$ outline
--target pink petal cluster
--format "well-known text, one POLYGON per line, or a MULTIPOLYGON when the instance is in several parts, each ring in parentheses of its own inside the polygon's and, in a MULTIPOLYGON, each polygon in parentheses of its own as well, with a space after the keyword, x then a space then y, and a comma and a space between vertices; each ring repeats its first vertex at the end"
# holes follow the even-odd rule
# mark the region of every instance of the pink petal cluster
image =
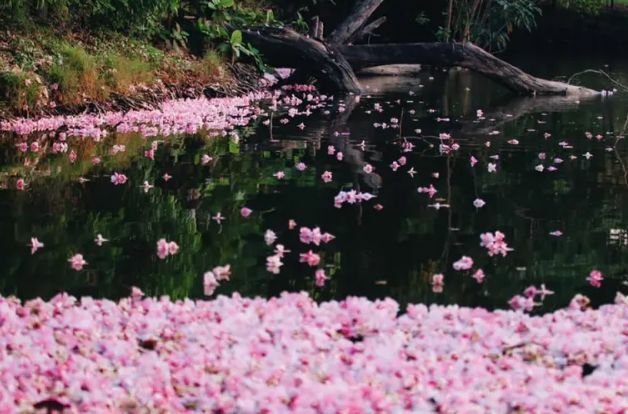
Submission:
POLYGON ((486 248, 488 252, 489 256, 501 255, 504 257, 514 249, 509 248, 505 240, 505 235, 499 231, 496 231, 494 234, 489 232, 481 234, 480 237, 481 241, 480 245, 486 248))
POLYGON ((164 259, 170 255, 174 255, 179 252, 179 247, 177 243, 173 241, 168 242, 166 239, 163 238, 157 241, 157 255, 160 259, 164 259))
POLYGON ((364 201, 368 201, 375 197, 375 196, 367 192, 358 192, 355 190, 351 190, 349 191, 341 191, 335 196, 334 201, 334 206, 337 208, 341 208, 344 203, 352 204, 361 203, 364 201))
POLYGON ((329 233, 322 233, 319 227, 311 229, 307 227, 301 227, 299 233, 299 237, 301 242, 305 244, 315 244, 317 247, 322 242, 326 244, 333 240, 336 237, 329 233))
POLYGON ((406 312, 399 316, 397 303, 389 299, 374 302, 358 298, 317 304, 305 294, 286 294, 270 300, 222 296, 212 301, 201 301, 142 298, 141 293, 116 303, 108 300, 80 299, 61 294, 47 302, 37 299, 22 304, 18 299, 0 297, 0 412, 36 412, 33 407, 49 400, 67 408, 66 412, 128 412, 319 413, 432 413, 436 406, 441 413, 620 413, 625 411, 628 370, 625 325, 628 314, 628 304, 622 302, 592 310, 565 309, 541 317, 506 311, 491 312, 478 308, 409 305, 406 312))
POLYGON ((473 259, 467 256, 462 256, 459 260, 453 263, 453 268, 458 271, 465 270, 469 270, 472 268, 473 264, 473 259))

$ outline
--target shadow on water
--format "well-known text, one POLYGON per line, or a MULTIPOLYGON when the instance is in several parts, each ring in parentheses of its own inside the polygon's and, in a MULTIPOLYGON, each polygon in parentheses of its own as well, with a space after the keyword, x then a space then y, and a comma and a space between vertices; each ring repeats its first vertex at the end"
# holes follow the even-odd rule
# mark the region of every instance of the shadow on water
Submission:
POLYGON ((401 302, 444 303, 504 308, 509 298, 530 286, 544 284, 556 293, 545 300, 541 312, 565 306, 576 293, 587 294, 595 305, 611 301, 618 290, 625 291, 628 271, 628 149, 625 141, 628 98, 622 95, 582 102, 567 98, 510 98, 497 87, 464 71, 425 70, 408 76, 371 76, 362 80, 372 93, 368 96, 338 98, 311 116, 291 118, 276 112, 269 127, 261 119, 239 131, 241 142, 199 134, 169 137, 152 161, 140 156, 148 143, 136 135, 114 134, 100 143, 78 142, 79 161, 72 164, 63 156, 40 156, 37 165, 24 166, 24 157, 16 152, 14 139, 0 143, 1 177, 29 176, 29 191, 0 190, 1 292, 26 298, 51 296, 59 292, 115 298, 126 295, 134 284, 149 294, 202 297, 202 273, 216 266, 231 263, 233 275, 216 293, 272 296, 284 291, 307 290, 318 300, 363 295, 373 298, 390 296, 401 302), (265 271, 265 260, 274 252, 262 239, 267 228, 276 231, 279 242, 291 250, 278 276, 265 271), (336 240, 318 247, 299 243, 298 230, 288 231, 288 220, 335 234, 336 240), (489 257, 479 243, 481 232, 503 231, 513 251, 506 257, 489 257), (314 286, 314 269, 298 261, 298 254, 311 249, 319 252, 330 281, 322 288, 314 286), (371 192, 377 198, 365 203, 334 208, 333 199, 340 189, 371 192), (467 272, 454 271, 451 264, 466 254, 488 275, 481 285, 467 272), (155 254, 155 243, 162 236, 181 245, 179 254, 162 261, 155 254), (439 154, 439 133, 450 133, 462 147, 450 157, 439 154), (67 258, 80 251, 90 264, 80 273, 69 268, 67 258), (601 269, 606 277, 600 289, 589 286, 585 279, 592 269, 601 269), (444 292, 434 293, 429 281, 434 273, 445 273, 444 292), (108 180, 112 171, 125 171, 130 183, 114 187, 108 180), (27 244, 36 235, 46 247, 31 257, 27 244), (417 187, 433 185, 438 191, 433 200, 417 192, 417 187), (126 144, 125 154, 106 155, 113 144, 126 144), (405 155, 407 164, 394 173, 389 164, 405 155), (102 154, 104 165, 93 167, 89 161, 92 154, 102 154), (342 163, 327 152, 330 145, 345 155, 342 163), (93 240, 99 232, 111 241, 99 248, 93 240), (214 159, 210 166, 201 166, 200 155, 209 153, 214 159), (243 205, 255 210, 247 220, 238 213, 243 205), (333 183, 324 183, 320 177, 325 170, 333 173, 333 183), (156 184, 147 194, 140 187, 145 180, 156 184), (535 171, 537 165, 556 166, 557 171, 535 171), (210 218, 219 212, 227 219, 220 225, 210 218), (412 152, 401 152, 404 141, 414 144, 412 152), (287 179, 279 181, 272 174, 283 169, 287 179), (488 173, 487 163, 496 163, 498 173, 488 173), (301 160, 308 168, 301 173, 294 168, 301 160), (480 209, 472 204, 478 197, 487 203, 480 209), (165 171, 174 178, 166 183, 159 178, 165 171), (471 154, 480 161, 474 169, 469 162, 471 154), (374 173, 364 172, 366 162, 374 166, 374 173), (381 128, 395 124, 390 118, 398 118, 400 127, 381 128), (560 238, 549 234, 560 229, 560 238), (450 207, 434 209, 436 203, 450 207))

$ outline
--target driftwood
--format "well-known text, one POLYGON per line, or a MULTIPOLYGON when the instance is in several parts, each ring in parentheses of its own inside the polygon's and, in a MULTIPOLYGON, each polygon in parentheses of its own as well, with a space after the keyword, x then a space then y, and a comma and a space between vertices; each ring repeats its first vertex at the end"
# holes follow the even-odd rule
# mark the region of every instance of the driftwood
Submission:
POLYGON ((290 67, 307 70, 317 77, 324 88, 331 89, 341 92, 359 93, 361 88, 353 70, 345 58, 341 55, 331 46, 302 35, 288 28, 282 28, 260 27, 243 30, 244 39, 262 52, 265 62, 276 67, 290 67))
POLYGON ((522 95, 593 95, 595 91, 561 82, 546 80, 529 75, 520 69, 500 59, 471 43, 435 43, 382 44, 368 45, 342 46, 338 48, 354 69, 368 67, 392 64, 422 64, 440 66, 455 66, 464 67, 481 74, 501 84, 515 93, 522 95))
POLYGON ((384 0, 358 0, 349 16, 323 41, 322 25, 316 22, 314 33, 315 39, 301 35, 291 29, 262 27, 242 30, 247 40, 261 51, 267 63, 276 66, 284 66, 296 68, 309 73, 318 78, 322 87, 339 92, 361 93, 361 88, 353 70, 375 66, 397 64, 422 64, 446 67, 464 67, 481 74, 499 83, 519 95, 565 95, 584 96, 597 94, 593 90, 564 83, 537 78, 500 59, 471 43, 427 43, 348 45, 346 44, 371 32, 385 21, 383 17, 370 23, 366 21, 384 0))

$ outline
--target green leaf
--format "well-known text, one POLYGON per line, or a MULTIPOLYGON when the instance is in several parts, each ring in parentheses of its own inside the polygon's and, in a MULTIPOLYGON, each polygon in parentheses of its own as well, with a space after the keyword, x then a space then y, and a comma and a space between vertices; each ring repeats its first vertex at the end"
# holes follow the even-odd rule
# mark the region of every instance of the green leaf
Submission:
POLYGON ((243 33, 239 30, 236 30, 232 32, 230 42, 233 45, 241 44, 243 39, 242 34, 243 33))

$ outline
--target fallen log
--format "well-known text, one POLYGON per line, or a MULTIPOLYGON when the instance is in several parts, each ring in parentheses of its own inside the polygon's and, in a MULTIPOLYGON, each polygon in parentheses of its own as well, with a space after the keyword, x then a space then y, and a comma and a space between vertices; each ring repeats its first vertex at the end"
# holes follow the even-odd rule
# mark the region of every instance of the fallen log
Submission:
POLYGON ((458 66, 470 69, 491 79, 520 95, 593 95, 599 93, 590 89, 561 82, 546 80, 529 75, 520 69, 500 59, 471 43, 446 43, 437 42, 433 43, 383 44, 338 46, 338 49, 354 69, 391 64, 422 64, 438 66, 458 66))
POLYGON ((330 89, 338 92, 353 93, 361 93, 361 88, 352 68, 343 56, 337 52, 336 48, 302 35, 290 29, 286 28, 261 27, 244 29, 243 33, 245 40, 262 52, 265 63, 278 67, 290 67, 306 70, 318 79, 323 89, 330 89))

